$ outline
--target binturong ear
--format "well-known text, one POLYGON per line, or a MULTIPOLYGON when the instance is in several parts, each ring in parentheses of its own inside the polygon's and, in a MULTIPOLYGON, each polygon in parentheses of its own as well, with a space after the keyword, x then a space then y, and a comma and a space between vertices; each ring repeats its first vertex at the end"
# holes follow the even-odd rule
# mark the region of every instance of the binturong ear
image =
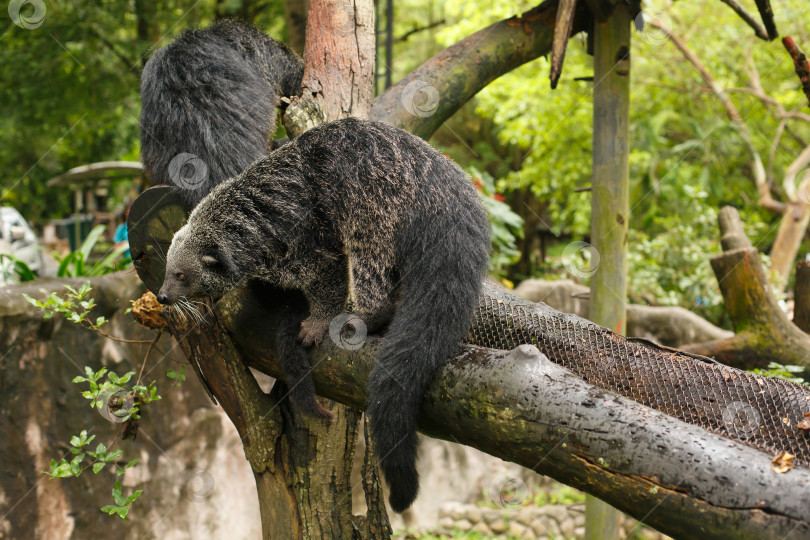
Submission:
POLYGON ((211 268, 217 268, 232 274, 238 273, 238 269, 228 254, 222 250, 217 249, 202 256, 201 260, 204 265, 211 268))

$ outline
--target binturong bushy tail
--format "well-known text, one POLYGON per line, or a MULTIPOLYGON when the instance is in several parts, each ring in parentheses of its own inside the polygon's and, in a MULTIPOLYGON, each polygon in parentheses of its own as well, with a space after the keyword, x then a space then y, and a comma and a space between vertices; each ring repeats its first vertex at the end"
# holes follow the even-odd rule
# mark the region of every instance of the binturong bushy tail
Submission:
POLYGON ((416 468, 418 445, 416 430, 420 406, 426 390, 444 361, 453 355, 468 332, 479 300, 482 281, 488 265, 489 224, 483 209, 476 206, 452 213, 454 224, 443 223, 449 217, 437 216, 429 223, 414 223, 407 235, 412 236, 400 244, 401 300, 379 350, 378 362, 370 374, 368 409, 372 439, 390 490, 389 502, 396 512, 402 512, 412 504, 418 494, 418 474, 416 468))

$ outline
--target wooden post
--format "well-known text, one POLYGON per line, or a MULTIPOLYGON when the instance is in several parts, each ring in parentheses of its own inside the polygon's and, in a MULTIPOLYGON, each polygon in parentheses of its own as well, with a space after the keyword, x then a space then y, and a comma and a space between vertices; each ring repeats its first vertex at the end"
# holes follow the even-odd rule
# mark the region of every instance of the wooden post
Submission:
MULTIPOLYGON (((629 131, 630 31, 632 20, 629 6, 619 2, 604 21, 594 21, 593 159, 591 240, 593 245, 592 256, 591 296, 589 318, 593 321, 623 334, 626 327, 626 306, 627 242, 629 211, 629 131)), ((586 540, 606 540, 618 538, 620 513, 595 497, 586 496, 586 540)))

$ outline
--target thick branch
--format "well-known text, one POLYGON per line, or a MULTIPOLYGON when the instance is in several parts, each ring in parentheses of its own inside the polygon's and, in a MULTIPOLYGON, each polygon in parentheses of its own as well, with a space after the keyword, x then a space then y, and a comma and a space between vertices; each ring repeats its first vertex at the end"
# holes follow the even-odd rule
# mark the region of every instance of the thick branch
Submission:
MULTIPOLYGON (((525 344, 509 354, 470 347, 448 362, 429 389, 421 409, 420 430, 431 436, 459 442, 525 466, 594 495, 673 537, 693 537, 698 530, 701 538, 781 538, 790 531, 810 535, 810 514, 802 500, 810 486, 810 471, 797 468, 782 476, 770 471, 770 456, 589 385, 544 357, 535 347, 525 344)), ((319 393, 357 408, 365 407, 367 379, 376 355, 378 339, 370 336, 360 350, 348 351, 327 342, 310 352, 313 374, 319 393)), ((276 361, 257 353, 242 341, 242 350, 253 367, 273 376, 282 374, 276 361)), ((223 314, 240 329, 239 339, 249 339, 237 314, 223 314)))
MULTIPOLYGON (((501 21, 481 30, 440 52, 376 98, 372 103, 371 118, 394 125, 426 139, 465 103, 496 78, 531 60, 550 53, 557 9, 557 0, 549 0, 519 16, 501 21)), ((584 10, 580 8, 577 12, 571 32, 572 36, 585 29, 584 10)))

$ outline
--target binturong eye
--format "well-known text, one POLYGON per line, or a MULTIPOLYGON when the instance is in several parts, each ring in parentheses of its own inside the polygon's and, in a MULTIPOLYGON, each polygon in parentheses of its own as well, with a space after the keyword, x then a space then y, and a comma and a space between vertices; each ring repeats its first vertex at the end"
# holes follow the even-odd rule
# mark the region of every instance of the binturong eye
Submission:
POLYGON ((180 281, 185 281, 185 275, 182 273, 177 273, 176 276, 180 281))

